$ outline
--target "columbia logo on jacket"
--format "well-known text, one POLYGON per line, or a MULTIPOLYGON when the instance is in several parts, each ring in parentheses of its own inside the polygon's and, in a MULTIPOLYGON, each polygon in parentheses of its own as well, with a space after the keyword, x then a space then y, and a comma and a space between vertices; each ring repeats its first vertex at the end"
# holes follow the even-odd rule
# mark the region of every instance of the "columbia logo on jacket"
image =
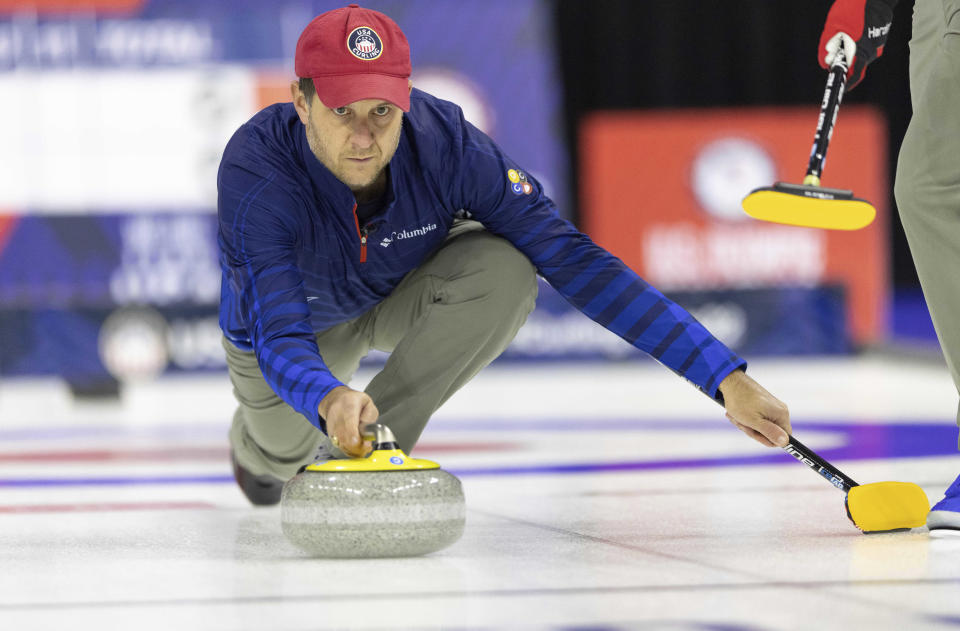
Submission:
POLYGON ((431 223, 411 231, 403 230, 399 232, 393 231, 389 237, 385 237, 380 241, 380 246, 386 248, 395 240, 399 240, 422 236, 432 231, 437 229, 437 224, 431 223))

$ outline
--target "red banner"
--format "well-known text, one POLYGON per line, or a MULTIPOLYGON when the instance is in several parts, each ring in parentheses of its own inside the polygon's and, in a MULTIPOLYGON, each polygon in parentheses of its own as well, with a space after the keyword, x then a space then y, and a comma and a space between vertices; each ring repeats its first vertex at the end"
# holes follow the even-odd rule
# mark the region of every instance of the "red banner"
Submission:
POLYGON ((877 208, 877 217, 871 225, 858 231, 828 231, 760 222, 744 214, 739 203, 754 187, 769 186, 775 181, 802 183, 817 121, 817 108, 718 109, 596 113, 581 126, 580 148, 581 202, 585 231, 659 289, 705 289, 840 284, 846 288, 851 339, 856 345, 877 341, 885 336, 889 280, 887 242, 887 196, 885 125, 880 115, 870 108, 852 106, 841 109, 823 173, 822 186, 853 190, 856 197, 868 200, 877 208))

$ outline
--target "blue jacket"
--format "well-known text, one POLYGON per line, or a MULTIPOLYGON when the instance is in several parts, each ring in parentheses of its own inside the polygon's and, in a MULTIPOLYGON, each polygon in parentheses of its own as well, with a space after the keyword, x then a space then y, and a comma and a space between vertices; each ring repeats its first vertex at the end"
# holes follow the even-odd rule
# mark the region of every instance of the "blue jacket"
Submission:
POLYGON ((405 114, 398 148, 390 163, 387 206, 364 226, 358 224, 354 194, 316 159, 309 149, 304 128, 291 103, 271 105, 237 130, 225 149, 218 176, 218 199, 220 259, 223 274, 220 324, 227 338, 240 349, 255 351, 263 375, 277 394, 316 426, 326 430, 317 408, 321 398, 341 383, 329 372, 317 349, 314 333, 359 316, 382 300, 443 241, 456 214, 465 209, 490 231, 509 240, 532 261, 541 275, 570 302, 588 316, 661 362, 714 398, 721 379, 746 363, 709 333, 699 322, 561 217, 538 183, 502 152, 490 138, 464 120, 460 107, 413 89, 410 111, 405 114))

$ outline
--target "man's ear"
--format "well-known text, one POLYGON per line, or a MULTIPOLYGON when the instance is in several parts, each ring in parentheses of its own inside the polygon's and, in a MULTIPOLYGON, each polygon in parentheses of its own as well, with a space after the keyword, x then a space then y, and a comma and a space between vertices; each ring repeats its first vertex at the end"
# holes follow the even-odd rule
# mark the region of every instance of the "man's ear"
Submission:
POLYGON ((309 107, 305 96, 299 86, 299 81, 291 81, 290 88, 293 103, 300 119, 304 125, 308 125, 309 115, 309 107))

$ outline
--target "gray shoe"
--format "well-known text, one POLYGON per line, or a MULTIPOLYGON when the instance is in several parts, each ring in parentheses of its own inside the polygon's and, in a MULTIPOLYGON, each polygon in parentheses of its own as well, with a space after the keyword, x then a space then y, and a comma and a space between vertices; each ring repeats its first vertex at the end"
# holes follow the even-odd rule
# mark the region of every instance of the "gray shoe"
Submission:
POLYGON ((237 462, 231 449, 231 462, 235 479, 242 492, 252 504, 259 506, 275 505, 280 502, 284 481, 269 475, 255 476, 237 462))

